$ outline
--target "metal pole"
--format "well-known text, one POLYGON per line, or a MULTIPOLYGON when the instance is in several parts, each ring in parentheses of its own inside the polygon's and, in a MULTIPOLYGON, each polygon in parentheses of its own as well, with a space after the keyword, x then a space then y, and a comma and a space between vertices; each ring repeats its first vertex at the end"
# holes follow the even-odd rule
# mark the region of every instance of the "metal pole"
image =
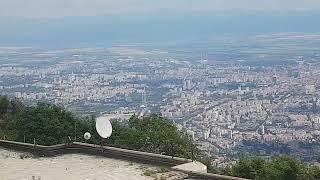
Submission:
POLYGON ((194 152, 193 148, 192 139, 190 138, 191 154, 192 163, 194 160, 194 152))
POLYGON ((34 140, 34 146, 36 146, 36 139, 34 137, 33 142, 34 140))
POLYGON ((103 145, 103 138, 101 141, 101 148, 102 152, 104 152, 103 145))
POLYGON ((192 163, 194 160, 194 152, 193 145, 191 145, 192 149, 191 148, 192 159, 192 163))
POLYGON ((174 145, 172 140, 171 142, 171 147, 172 159, 174 158, 174 145))
POLYGON ((26 138, 24 134, 24 143, 26 143, 26 138))
POLYGON ((74 129, 74 142, 76 142, 76 122, 75 120, 74 129))

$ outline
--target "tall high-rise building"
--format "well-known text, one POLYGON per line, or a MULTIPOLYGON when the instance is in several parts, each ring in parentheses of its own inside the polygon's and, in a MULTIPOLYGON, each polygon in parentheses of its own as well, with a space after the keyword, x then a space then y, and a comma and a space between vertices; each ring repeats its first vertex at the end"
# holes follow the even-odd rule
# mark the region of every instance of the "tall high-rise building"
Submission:
POLYGON ((237 102, 241 102, 242 100, 240 95, 238 96, 237 97, 237 102))
POLYGON ((141 94, 142 101, 141 99, 141 101, 142 105, 146 105, 147 104, 146 93, 145 87, 141 94))
POLYGON ((309 95, 314 94, 316 90, 315 87, 315 85, 306 85, 305 88, 306 93, 305 91, 305 93, 309 95))
POLYGON ((263 124, 261 127, 261 134, 264 135, 265 133, 265 126, 263 124))
POLYGON ((241 95, 242 93, 242 89, 240 85, 238 88, 238 94, 241 95))
POLYGON ((278 76, 274 75, 272 77, 272 84, 277 84, 277 77, 278 76))

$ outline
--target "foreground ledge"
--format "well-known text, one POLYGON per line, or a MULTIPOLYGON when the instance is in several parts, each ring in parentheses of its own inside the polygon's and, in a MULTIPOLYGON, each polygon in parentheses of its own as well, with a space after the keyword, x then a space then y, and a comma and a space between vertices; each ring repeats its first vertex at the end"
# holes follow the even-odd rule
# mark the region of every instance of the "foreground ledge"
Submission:
POLYGON ((50 146, 37 145, 25 143, 2 140, 0 140, 0 147, 13 150, 32 153, 33 155, 41 157, 51 157, 64 154, 76 153, 99 156, 136 162, 146 164, 169 167, 173 170, 182 172, 187 174, 193 178, 207 179, 218 180, 245 180, 240 178, 207 173, 207 167, 201 163, 197 162, 193 162, 189 159, 182 158, 163 155, 138 151, 124 149, 106 146, 104 146, 75 142, 67 144, 63 144, 50 146))

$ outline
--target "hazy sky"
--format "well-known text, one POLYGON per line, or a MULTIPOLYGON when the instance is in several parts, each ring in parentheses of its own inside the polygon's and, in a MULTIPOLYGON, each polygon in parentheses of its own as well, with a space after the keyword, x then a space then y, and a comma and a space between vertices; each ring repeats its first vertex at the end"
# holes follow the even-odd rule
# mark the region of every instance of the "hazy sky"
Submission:
POLYGON ((240 11, 289 11, 299 11, 320 10, 320 0, 0 0, 0 16, 12 16, 34 18, 52 18, 70 16, 88 16, 99 15, 118 14, 135 13, 158 12, 176 12, 180 13, 197 12, 212 12, 231 11, 235 12, 240 11))

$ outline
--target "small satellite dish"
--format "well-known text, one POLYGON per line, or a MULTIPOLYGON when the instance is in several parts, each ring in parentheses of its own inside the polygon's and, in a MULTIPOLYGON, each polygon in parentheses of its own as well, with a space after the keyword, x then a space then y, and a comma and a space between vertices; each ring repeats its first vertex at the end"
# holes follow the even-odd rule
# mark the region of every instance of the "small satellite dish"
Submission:
POLYGON ((89 140, 91 138, 91 134, 88 132, 87 131, 84 135, 84 139, 87 140, 89 140))
POLYGON ((109 138, 111 136, 112 132, 112 127, 111 123, 108 118, 104 117, 100 117, 96 119, 96 129, 99 135, 103 138, 109 138))

